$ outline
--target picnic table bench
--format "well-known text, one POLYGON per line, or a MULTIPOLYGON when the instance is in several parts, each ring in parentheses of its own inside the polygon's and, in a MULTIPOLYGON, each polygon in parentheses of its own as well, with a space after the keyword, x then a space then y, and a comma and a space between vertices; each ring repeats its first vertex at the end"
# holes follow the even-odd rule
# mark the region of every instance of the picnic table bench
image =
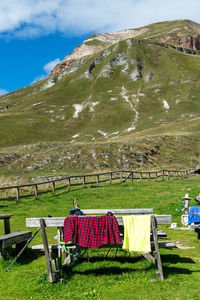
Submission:
MULTIPOLYGON (((26 227, 41 227, 41 229, 43 244, 33 246, 32 249, 41 249, 45 251, 48 272, 49 274, 49 282, 56 282, 56 274, 58 274, 62 268, 62 248, 59 243, 63 237, 63 230, 65 217, 49 217, 45 218, 26 218, 26 227), (45 227, 57 227, 57 244, 49 244, 48 241, 46 232, 45 227)), ((167 235, 162 232, 157 230, 157 225, 170 225, 172 222, 172 215, 153 215, 153 208, 145 208, 143 209, 85 209, 81 211, 87 216, 102 215, 108 214, 106 213, 111 211, 116 218, 119 228, 121 235, 123 235, 123 215, 144 214, 151 214, 151 253, 143 253, 143 256, 148 260, 156 264, 157 266, 157 277, 162 280, 164 279, 159 247, 164 247, 171 248, 175 246, 172 242, 164 241, 159 242, 157 238, 162 237, 167 235)), ((114 245, 103 245, 99 248, 111 248, 115 247, 120 248, 122 247, 122 243, 114 245)), ((77 246, 73 245, 68 247, 68 252, 74 250, 77 246)), ((64 261, 70 261, 71 256, 68 256, 64 261)), ((86 216, 77 216, 83 218, 86 216)))
POLYGON ((16 247, 16 248, 20 250, 25 244, 27 240, 31 237, 32 233, 31 231, 19 231, 11 233, 10 230, 10 218, 14 215, 10 214, 3 214, 5 215, 0 215, 0 219, 4 221, 4 232, 5 234, 0 236, 0 257, 6 257, 10 251, 10 250, 15 243, 16 247))

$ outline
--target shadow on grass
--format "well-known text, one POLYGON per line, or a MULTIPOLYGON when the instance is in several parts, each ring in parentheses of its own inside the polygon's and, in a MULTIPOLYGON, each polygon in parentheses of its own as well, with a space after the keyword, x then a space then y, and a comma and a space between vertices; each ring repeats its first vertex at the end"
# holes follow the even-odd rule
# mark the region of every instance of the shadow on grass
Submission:
MULTIPOLYGON (((88 261, 87 258, 82 258, 77 262, 75 262, 70 265, 66 266, 63 270, 63 279, 70 280, 72 276, 77 274, 82 275, 92 275, 96 276, 109 275, 120 275, 126 273, 138 272, 143 271, 149 271, 158 268, 153 264, 146 266, 133 268, 125 267, 110 266, 106 267, 101 267, 94 269, 86 269, 81 271, 73 270, 73 268, 77 265, 88 261)), ((111 258, 107 257, 106 259, 103 257, 93 257, 89 258, 90 263, 109 261, 124 263, 136 263, 144 259, 141 255, 136 257, 121 257, 111 258)), ((192 274, 192 271, 187 268, 183 267, 178 268, 178 267, 163 266, 163 271, 165 280, 172 275, 179 274, 192 274)), ((173 263, 175 264, 180 263, 184 264, 187 263, 192 264, 190 263, 195 263, 192 259, 188 258, 181 257, 178 255, 162 255, 162 263, 173 263)))
POLYGON ((142 260, 143 258, 142 256, 132 257, 126 257, 128 256, 120 257, 121 256, 117 257, 107 257, 105 258, 102 254, 102 257, 98 256, 91 257, 87 258, 87 257, 85 258, 81 258, 77 263, 88 262, 86 261, 92 262, 96 262, 109 261, 113 261, 123 263, 135 263, 142 260))
POLYGON ((90 269, 92 265, 88 265, 88 270, 87 267, 83 270, 80 271, 72 269, 76 266, 86 262, 92 263, 105 262, 118 262, 122 264, 127 263, 132 263, 133 265, 138 262, 144 259, 142 256, 132 257, 118 257, 114 258, 108 257, 101 257, 93 256, 95 257, 85 258, 81 258, 77 261, 75 261, 70 265, 66 265, 63 269, 62 274, 62 278, 69 281, 74 275, 92 275, 96 276, 113 275, 121 275, 125 273, 140 272, 138 271, 144 270, 148 270, 146 271, 156 268, 152 264, 148 266, 142 267, 135 267, 134 269, 130 267, 110 266, 106 267, 102 267, 98 266, 94 269, 90 269))
POLYGON ((0 208, 8 208, 8 205, 0 205, 0 208))
MULTIPOLYGON (((30 263, 35 260, 44 255, 45 254, 41 252, 43 251, 33 250, 28 248, 22 253, 18 259, 17 258, 16 264, 25 265, 30 263)), ((14 248, 10 250, 9 255, 9 256, 3 259, 2 260, 2 264, 5 265, 9 265, 14 259, 18 254, 20 252, 18 251, 14 248)))
MULTIPOLYGON (((161 259, 162 261, 162 263, 179 264, 195 264, 195 261, 190 258, 186 257, 179 257, 181 256, 174 254, 170 254, 172 255, 162 255, 161 259)), ((184 267, 182 268, 181 266, 180 268, 171 266, 163 266, 163 271, 165 279, 171 275, 176 274, 192 274, 193 271, 189 270, 189 267, 188 269, 184 267)))
POLYGON ((22 256, 17 260, 19 264, 23 265, 28 264, 42 256, 44 256, 44 252, 43 251, 35 250, 34 250, 30 248, 28 248, 27 250, 26 248, 24 255, 22 253, 22 256))
POLYGON ((189 271, 191 270, 184 268, 170 267, 164 266, 166 267, 163 267, 164 278, 166 279, 167 278, 171 275, 184 274, 192 274, 193 271, 189 271))
POLYGON ((181 257, 178 255, 174 254, 171 254, 167 255, 162 255, 161 258, 162 262, 177 264, 178 263, 190 263, 195 264, 195 261, 190 258, 186 257, 181 257))
MULTIPOLYGON (((139 268, 131 269, 133 268, 126 268, 114 267, 110 267, 104 268, 106 267, 101 267, 101 268, 89 270, 79 271, 72 271, 73 276, 74 275, 76 274, 83 275, 92 275, 96 276, 111 275, 121 275, 125 273, 128 273, 141 271, 141 269, 139 268)), ((144 269, 147 270, 149 270, 153 267, 148 267, 144 269)))

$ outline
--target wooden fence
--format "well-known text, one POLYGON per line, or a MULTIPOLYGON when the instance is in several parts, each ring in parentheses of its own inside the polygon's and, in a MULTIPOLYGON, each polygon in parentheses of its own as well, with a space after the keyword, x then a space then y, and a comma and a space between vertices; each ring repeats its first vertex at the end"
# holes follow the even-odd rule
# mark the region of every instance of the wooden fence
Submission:
POLYGON ((11 201, 15 200, 18 204, 20 198, 30 197, 35 196, 35 199, 38 199, 38 195, 40 194, 52 192, 53 196, 57 195, 56 194, 56 190, 67 189, 69 192, 73 186, 82 186, 84 189, 86 185, 94 185, 94 184, 98 187, 100 183, 109 182, 111 185, 113 181, 117 181, 121 183, 128 181, 134 182, 136 180, 142 181, 145 180, 155 180, 155 181, 168 179, 172 178, 177 179, 185 178, 194 173, 194 168, 186 171, 168 170, 163 170, 150 172, 128 171, 121 170, 95 174, 81 175, 75 175, 65 176, 53 179, 35 183, 3 187, 0 187, 0 192, 4 193, 8 190, 15 190, 16 196, 9 197, 0 197, 0 201, 11 201), (39 191, 39 186, 44 185, 48 185, 48 189, 39 191), (27 194, 21 192, 25 189, 29 189, 29 193, 27 194), (61 182, 66 184, 57 186, 61 182), (30 195, 30 188, 32 190, 30 195))

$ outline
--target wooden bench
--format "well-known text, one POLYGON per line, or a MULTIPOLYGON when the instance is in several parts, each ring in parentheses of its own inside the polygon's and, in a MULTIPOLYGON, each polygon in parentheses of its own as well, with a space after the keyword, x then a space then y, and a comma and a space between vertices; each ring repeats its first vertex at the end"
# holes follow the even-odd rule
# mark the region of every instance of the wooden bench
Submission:
MULTIPOLYGON (((38 245, 31 247, 34 249, 43 249, 45 253, 50 282, 54 282, 56 279, 56 274, 61 270, 62 266, 62 249, 58 243, 63 239, 63 233, 64 221, 65 217, 53 217, 49 218, 26 218, 26 227, 41 227, 42 238, 43 240, 43 245, 38 245), (57 227, 57 245, 49 245, 48 242, 45 227, 57 227)), ((166 247, 170 248, 174 247, 174 243, 164 241, 158 242, 158 237, 166 236, 166 234, 158 231, 157 229, 157 225, 169 225, 172 223, 172 219, 171 215, 151 215, 151 226, 152 230, 151 233, 152 239, 151 243, 152 251, 151 253, 144 253, 143 256, 148 260, 156 264, 157 264, 157 277, 162 280, 164 279, 160 254, 159 247, 166 247)), ((82 210, 85 215, 105 215, 109 211, 113 213, 117 220, 120 232, 123 236, 123 222, 122 215, 145 214, 152 214, 154 209, 148 208, 146 209, 94 209, 82 210)), ((122 247, 122 243, 111 247, 122 247)), ((103 248, 107 247, 110 248, 110 245, 103 245, 103 248)), ((75 246, 67 248, 70 249, 75 249, 75 246)), ((78 217, 84 217, 83 215, 78 217)))
POLYGON ((14 215, 10 214, 3 214, 5 215, 0 215, 0 220, 3 220, 4 222, 4 235, 0 236, 0 257, 6 257, 10 251, 10 250, 12 247, 12 245, 16 244, 16 248, 17 248, 20 250, 25 244, 28 239, 32 236, 32 232, 30 231, 21 231, 10 233, 10 218, 14 215))
POLYGON ((10 251, 10 250, 15 243, 16 247, 16 248, 20 250, 26 243, 28 239, 30 239, 32 235, 32 232, 30 231, 17 231, 19 232, 15 232, 0 236, 0 257, 6 257, 10 251))

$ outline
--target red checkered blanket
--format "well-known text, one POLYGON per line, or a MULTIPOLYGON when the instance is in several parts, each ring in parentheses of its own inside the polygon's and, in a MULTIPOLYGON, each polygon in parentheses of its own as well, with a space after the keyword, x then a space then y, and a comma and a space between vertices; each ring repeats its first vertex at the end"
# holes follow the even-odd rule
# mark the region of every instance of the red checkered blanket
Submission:
POLYGON ((92 248, 97 248, 104 244, 108 244, 113 245, 121 242, 120 235, 117 222, 115 216, 91 216, 83 217, 71 216, 65 218, 64 223, 64 239, 65 243, 72 241, 75 245, 83 247, 92 248))

